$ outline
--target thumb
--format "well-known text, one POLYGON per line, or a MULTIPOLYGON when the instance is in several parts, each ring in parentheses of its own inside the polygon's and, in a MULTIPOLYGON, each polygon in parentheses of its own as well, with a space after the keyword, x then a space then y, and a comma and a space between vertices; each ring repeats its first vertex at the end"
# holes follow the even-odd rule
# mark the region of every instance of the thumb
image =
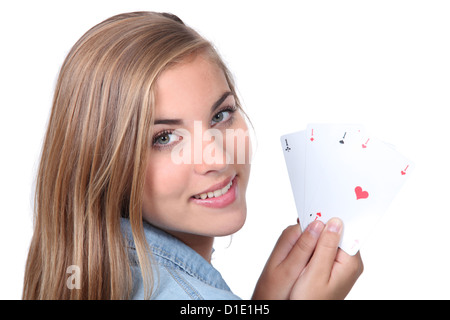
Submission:
POLYGON ((274 248, 268 262, 274 266, 280 265, 286 258, 289 254, 296 243, 299 239, 302 233, 299 224, 295 225, 292 225, 288 227, 283 231, 274 247, 274 248))

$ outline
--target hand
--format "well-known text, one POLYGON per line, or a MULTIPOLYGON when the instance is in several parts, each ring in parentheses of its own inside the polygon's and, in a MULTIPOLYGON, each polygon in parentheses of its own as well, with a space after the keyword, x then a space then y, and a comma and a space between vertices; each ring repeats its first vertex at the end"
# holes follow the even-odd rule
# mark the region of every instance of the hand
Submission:
POLYGON ((338 247, 342 231, 342 222, 335 218, 329 220, 326 226, 320 221, 313 221, 302 235, 299 225, 289 226, 281 235, 258 281, 252 299, 344 299, 364 269, 359 252, 353 256, 348 255, 338 247))

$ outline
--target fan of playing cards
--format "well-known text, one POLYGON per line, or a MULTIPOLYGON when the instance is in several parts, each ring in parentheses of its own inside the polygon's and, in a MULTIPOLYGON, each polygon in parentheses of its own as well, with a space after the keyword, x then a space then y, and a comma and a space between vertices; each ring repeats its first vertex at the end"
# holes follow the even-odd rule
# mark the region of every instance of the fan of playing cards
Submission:
POLYGON ((356 254, 360 247, 365 237, 384 213, 395 196, 413 169, 413 163, 398 152, 394 147, 366 134, 361 125, 309 124, 306 130, 282 136, 281 141, 296 206, 301 226, 303 230, 314 220, 319 219, 325 223, 332 217, 338 217, 344 222, 344 230, 340 245, 341 249, 351 255, 356 254))

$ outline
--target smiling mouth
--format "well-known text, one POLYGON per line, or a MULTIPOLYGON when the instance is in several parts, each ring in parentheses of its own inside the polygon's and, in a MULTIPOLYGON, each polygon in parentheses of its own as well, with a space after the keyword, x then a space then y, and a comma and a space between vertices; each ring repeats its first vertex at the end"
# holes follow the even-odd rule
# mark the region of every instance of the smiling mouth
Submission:
POLYGON ((192 196, 194 197, 192 198, 205 200, 206 199, 219 197, 227 193, 228 191, 231 187, 233 183, 233 180, 232 180, 224 187, 223 188, 208 192, 199 194, 192 196))

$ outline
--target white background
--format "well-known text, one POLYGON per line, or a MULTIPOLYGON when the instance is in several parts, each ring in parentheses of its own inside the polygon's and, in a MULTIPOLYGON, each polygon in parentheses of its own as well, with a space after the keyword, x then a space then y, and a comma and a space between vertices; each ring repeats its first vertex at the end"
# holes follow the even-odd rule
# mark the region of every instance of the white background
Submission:
POLYGON ((250 298, 254 285, 275 242, 283 229, 296 221, 296 212, 279 140, 282 134, 304 129, 309 122, 361 123, 376 136, 393 144, 416 163, 416 169, 362 249, 365 270, 347 299, 450 299, 450 212, 449 205, 450 155, 449 113, 450 99, 450 6, 448 1, 224 1, 90 1, 1 1, 0 40, 0 137, 1 147, 0 170, 0 299, 20 299, 24 267, 32 230, 32 186, 57 74, 66 54, 81 35, 94 25, 113 15, 124 12, 144 10, 173 12, 215 44, 235 75, 242 102, 255 127, 258 143, 248 190, 248 219, 243 229, 230 238, 217 241, 214 263, 235 293, 245 299, 250 298))

